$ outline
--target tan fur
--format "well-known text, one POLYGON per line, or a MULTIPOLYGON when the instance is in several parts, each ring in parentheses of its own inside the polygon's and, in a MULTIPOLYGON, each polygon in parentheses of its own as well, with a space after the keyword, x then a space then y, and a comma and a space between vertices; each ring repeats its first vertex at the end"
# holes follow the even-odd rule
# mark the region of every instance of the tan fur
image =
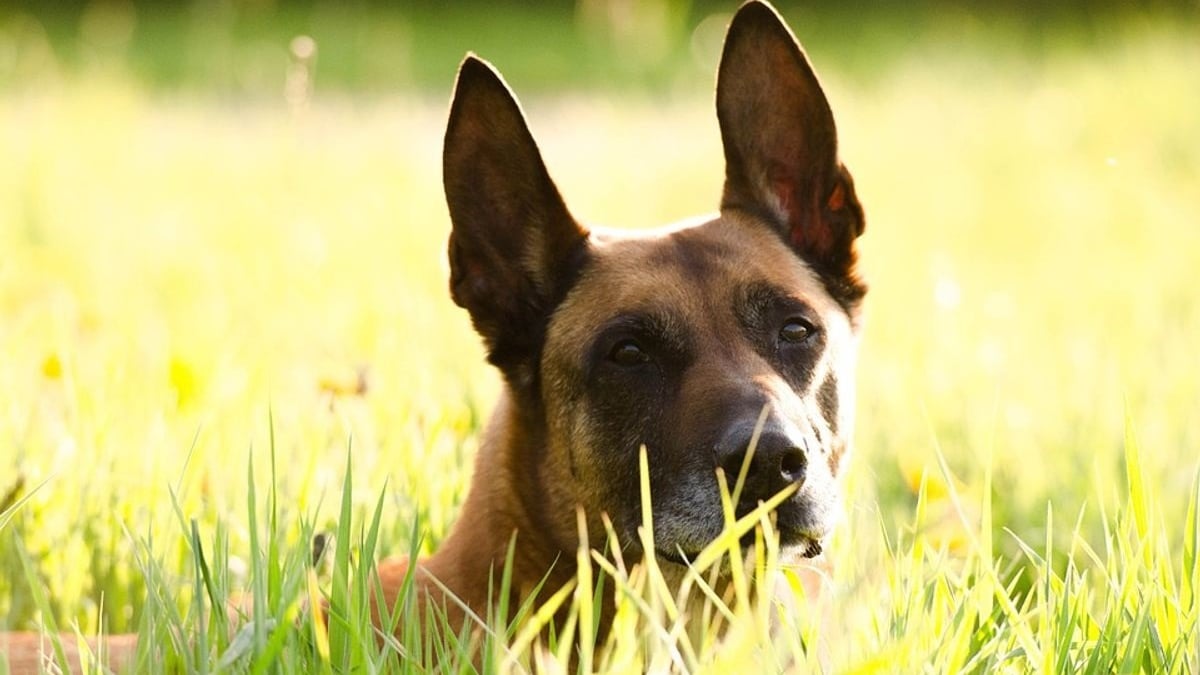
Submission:
MULTIPOLYGON (((22 675, 43 672, 54 672, 54 651, 49 637, 35 632, 0 633, 0 657, 7 658, 9 672, 13 675, 22 675)), ((109 635, 99 642, 92 638, 86 639, 87 651, 83 653, 90 665, 95 663, 91 660, 96 657, 114 671, 119 672, 132 667, 137 647, 137 635, 109 635)), ((71 672, 82 672, 81 655, 78 642, 74 635, 62 634, 60 639, 71 672)))
MULTIPOLYGON (((473 482, 454 528, 435 554, 419 562, 413 580, 417 598, 416 611, 424 611, 426 601, 444 611, 449 626, 461 626, 467 618, 466 607, 477 617, 486 618, 490 581, 498 582, 511 541, 516 533, 512 574, 515 598, 523 597, 546 576, 555 558, 561 554, 556 545, 538 537, 539 531, 511 505, 519 502, 517 491, 534 487, 522 481, 510 471, 512 449, 521 447, 522 440, 514 422, 511 400, 502 395, 484 434, 476 460, 474 474, 480 478, 473 482), (452 590, 452 597, 446 597, 442 588, 452 590)), ((409 561, 406 556, 382 560, 377 567, 378 580, 388 604, 393 606, 408 575, 409 561)), ((555 574, 546 585, 552 592, 566 583, 569 576, 555 574)))

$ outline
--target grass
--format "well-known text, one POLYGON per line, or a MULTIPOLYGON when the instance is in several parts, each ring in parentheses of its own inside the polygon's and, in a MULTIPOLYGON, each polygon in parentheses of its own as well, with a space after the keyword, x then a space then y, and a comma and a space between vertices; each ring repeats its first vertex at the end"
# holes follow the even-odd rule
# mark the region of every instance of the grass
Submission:
MULTIPOLYGON (((380 649, 366 620, 370 562, 384 554, 429 552, 445 536, 469 482, 472 453, 498 385, 463 314, 447 297, 443 256, 448 223, 438 183, 444 104, 424 94, 361 98, 318 88, 308 101, 159 94, 120 69, 98 69, 43 81, 31 75, 0 98, 0 498, 0 627, 143 633, 142 670, 281 672, 403 671, 436 654, 461 665, 462 643, 407 634, 380 649), (227 630, 219 608, 231 592, 248 592, 260 621, 227 630), (327 626, 299 620, 302 598, 326 593, 337 609, 327 626), (310 541, 317 531, 335 534, 326 564, 310 566, 310 541)), ((770 635, 753 585, 685 626, 653 570, 585 556, 591 571, 558 598, 576 617, 560 640, 536 650, 529 627, 546 618, 537 608, 495 608, 528 620, 481 646, 493 669, 567 669, 575 634, 593 631, 593 585, 613 584, 621 601, 609 644, 578 653, 578 665, 608 671, 824 668, 833 672, 1200 672, 1198 479, 1200 336, 1200 150, 1193 66, 1200 58, 1195 27, 1130 21, 1088 44, 1022 55, 952 35, 908 47, 868 79, 824 64, 829 49, 812 49, 838 116, 844 152, 869 213, 863 263, 872 283, 859 380, 859 417, 846 520, 830 548, 838 589, 823 617, 770 635)), ((584 219, 638 228, 713 208, 721 181, 719 141, 707 91, 701 86, 654 96, 592 92, 526 100, 527 113, 567 201, 584 219)))

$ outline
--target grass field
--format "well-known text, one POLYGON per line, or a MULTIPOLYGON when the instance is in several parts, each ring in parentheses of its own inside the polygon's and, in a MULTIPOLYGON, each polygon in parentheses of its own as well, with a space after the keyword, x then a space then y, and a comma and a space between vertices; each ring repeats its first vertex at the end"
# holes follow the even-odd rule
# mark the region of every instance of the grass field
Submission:
MULTIPOLYGON (((339 532, 334 577, 379 555, 431 549, 445 536, 467 487, 477 436, 499 386, 464 315, 447 297, 444 245, 449 225, 440 187, 440 143, 453 65, 444 74, 444 93, 415 88, 367 95, 295 85, 287 102, 282 67, 268 97, 157 90, 119 65, 69 72, 8 68, 0 105, 0 629, 142 630, 162 669, 228 670, 229 637, 211 629, 196 643, 209 598, 249 587, 278 622, 253 633, 235 671, 300 672, 417 668, 375 648, 364 620, 334 629, 327 652, 291 620, 312 532, 339 532), (376 537, 358 534, 381 507, 376 537)), ((1114 23, 1095 39, 1024 53, 953 31, 907 47, 863 77, 846 54, 872 45, 823 39, 811 51, 838 116, 843 158, 854 173, 868 216, 863 265, 872 284, 860 372, 857 447, 849 477, 847 517, 832 546, 838 592, 825 621, 802 630, 827 645, 826 667, 833 672, 1200 672, 1200 423, 1200 27, 1150 19, 1114 23)), ((600 87, 526 98, 525 107, 553 175, 576 214, 589 222, 648 227, 714 208, 723 174, 709 81, 696 78, 660 94, 600 87)), ((770 671, 816 658, 793 636, 771 642, 757 609, 737 608, 737 628, 721 645, 664 632, 663 610, 631 602, 595 669, 726 671, 734 664, 770 671)), ((566 666, 518 639, 515 663, 496 647, 496 669, 566 666)), ((710 70, 717 57, 713 47, 697 57, 710 70)), ((461 51, 475 46, 464 23, 461 51)))

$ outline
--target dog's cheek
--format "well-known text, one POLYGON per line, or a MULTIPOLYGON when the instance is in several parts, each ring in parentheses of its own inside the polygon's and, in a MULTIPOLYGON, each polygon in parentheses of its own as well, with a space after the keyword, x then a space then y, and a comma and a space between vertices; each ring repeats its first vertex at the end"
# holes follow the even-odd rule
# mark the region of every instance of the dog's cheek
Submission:
POLYGON ((626 377, 609 375, 597 377, 589 385, 585 394, 586 402, 580 408, 580 430, 589 443, 580 463, 587 465, 579 478, 601 492, 602 508, 608 512, 618 527, 629 526, 629 521, 638 519, 640 488, 639 456, 644 445, 647 449, 652 485, 656 480, 656 468, 663 443, 663 431, 658 421, 661 416, 663 385, 660 379, 652 377, 626 377))
POLYGON ((570 357, 569 351, 557 347, 551 341, 544 356, 541 378, 543 385, 543 405, 548 436, 548 455, 544 458, 547 481, 562 498, 553 508, 572 514, 577 505, 582 506, 595 519, 597 514, 592 513, 600 498, 593 481, 588 480, 594 469, 594 448, 598 442, 590 425, 583 376, 570 357))

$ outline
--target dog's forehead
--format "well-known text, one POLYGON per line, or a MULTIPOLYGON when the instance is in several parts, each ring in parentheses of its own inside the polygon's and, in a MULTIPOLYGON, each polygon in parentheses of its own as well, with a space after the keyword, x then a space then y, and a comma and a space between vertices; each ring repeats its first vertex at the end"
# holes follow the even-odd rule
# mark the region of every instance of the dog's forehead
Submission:
POLYGON ((848 328, 850 322, 844 310, 829 294, 818 276, 773 231, 748 217, 726 214, 647 231, 631 232, 593 229, 590 261, 556 313, 551 330, 569 341, 584 338, 584 333, 621 314, 667 310, 674 314, 719 321, 724 315, 731 319, 733 302, 747 287, 769 285, 806 304, 827 322, 848 328))

